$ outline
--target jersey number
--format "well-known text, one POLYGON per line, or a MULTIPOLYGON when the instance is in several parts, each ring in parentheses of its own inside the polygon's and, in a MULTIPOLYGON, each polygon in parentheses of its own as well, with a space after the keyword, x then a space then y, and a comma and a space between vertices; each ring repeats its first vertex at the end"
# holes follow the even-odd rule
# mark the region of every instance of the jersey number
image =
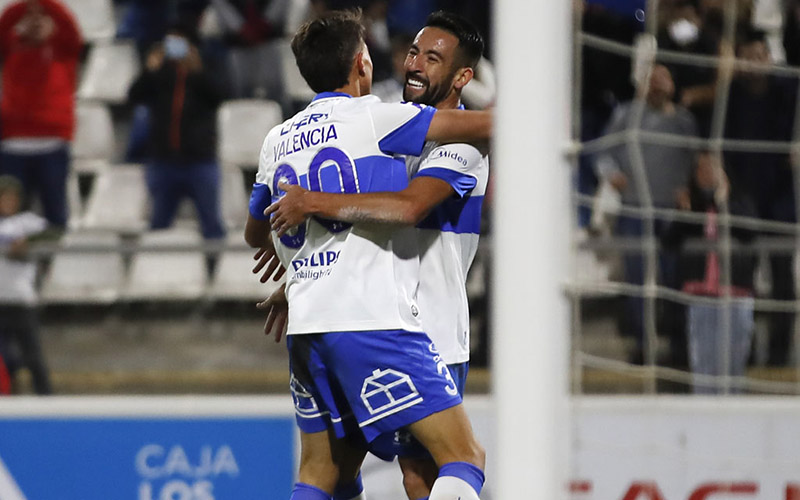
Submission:
MULTIPOLYGON (((340 149, 332 147, 328 147, 320 150, 310 162, 308 172, 308 186, 311 191, 349 194, 358 193, 358 186, 353 162, 345 152, 340 149), (335 165, 339 173, 337 185, 323 185, 321 173, 322 166, 330 162, 335 165)), ((294 168, 286 162, 278 166, 273 177, 273 184, 272 189, 274 200, 281 197, 286 193, 277 186, 281 182, 293 185, 299 185, 299 179, 294 168)), ((281 243, 290 248, 300 248, 305 241, 306 225, 302 224, 298 228, 297 232, 291 235, 287 234, 280 238, 281 243)), ((352 225, 344 222, 314 217, 315 220, 331 233, 337 233, 349 229, 352 225)))

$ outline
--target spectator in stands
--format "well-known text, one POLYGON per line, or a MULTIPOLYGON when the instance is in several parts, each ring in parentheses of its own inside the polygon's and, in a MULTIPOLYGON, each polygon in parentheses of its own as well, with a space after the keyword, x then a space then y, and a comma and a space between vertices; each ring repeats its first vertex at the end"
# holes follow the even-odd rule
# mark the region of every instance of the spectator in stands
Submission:
POLYGON ((26 260, 29 239, 44 232, 48 224, 45 219, 31 212, 21 212, 23 197, 22 184, 13 176, 0 176, 0 356, 12 381, 19 369, 24 366, 30 371, 34 389, 37 394, 51 394, 51 387, 48 373, 38 338, 38 322, 36 309, 37 295, 35 286, 36 276, 36 263, 26 260))
POLYGON ((788 0, 786 3, 786 10, 784 20, 783 45, 785 52, 787 65, 796 66, 800 66, 800 0, 788 0))
POLYGON ((0 101, 0 120, 2 124, 2 138, 0 142, 0 174, 10 174, 21 180, 26 193, 38 195, 46 218, 54 226, 65 227, 68 219, 66 184, 69 167, 69 143, 73 137, 75 117, 74 102, 76 75, 82 44, 77 23, 66 7, 58 0, 25 0, 12 3, 0 16, 0 55, 2 59, 2 97, 0 101))
POLYGON ((276 42, 283 34, 289 4, 288 0, 212 0, 211 4, 215 12, 227 44, 232 92, 235 98, 268 98, 283 103, 284 97, 280 48, 276 42))
MULTIPOLYGON (((581 141, 587 141, 595 139, 602 135, 614 109, 619 103, 630 100, 634 94, 634 89, 631 83, 631 61, 629 57, 621 56, 583 44, 582 49, 581 88, 581 141)), ((631 46, 638 28, 633 15, 626 16, 595 2, 585 2, 579 5, 582 9, 582 28, 585 33, 613 40, 631 46)), ((598 185, 598 179, 593 168, 594 160, 591 155, 581 154, 577 179, 578 190, 582 195, 593 195, 598 185)), ((579 224, 583 228, 589 224, 592 215, 589 207, 579 207, 579 224)))
MULTIPOLYGON (((723 14, 719 9, 711 8, 700 11, 693 0, 680 0, 672 9, 669 21, 659 34, 659 48, 690 54, 717 55, 719 51, 723 14)), ((696 116, 701 135, 708 136, 710 132, 713 104, 716 91, 716 72, 714 68, 699 66, 695 64, 672 63, 668 65, 675 81, 678 101, 696 116)))
MULTIPOLYGON (((791 141, 794 123, 797 82, 793 79, 769 74, 756 68, 749 68, 738 72, 731 83, 726 119, 725 137, 729 139, 771 141, 791 141)), ((732 189, 750 198, 755 206, 757 216, 765 220, 791 223, 796 222, 794 188, 790 156, 784 153, 729 151, 725 158, 732 189)), ((794 313, 771 312, 770 319, 769 365, 785 365, 789 360, 790 346, 794 328, 794 313)), ((770 256, 771 298, 776 300, 795 301, 795 288, 793 266, 793 255, 775 253, 770 256)), ((763 32, 751 29, 743 33, 736 49, 737 57, 767 67, 771 62, 770 52, 763 32)))
POLYGON ((197 209, 204 237, 208 239, 223 238, 225 231, 221 217, 219 200, 220 172, 216 157, 216 111, 225 96, 205 70, 191 31, 187 28, 176 26, 170 30, 162 43, 151 51, 147 58, 145 69, 131 87, 129 97, 132 104, 143 103, 149 107, 151 122, 149 138, 151 158, 147 165, 146 178, 153 204, 152 210, 151 229, 168 228, 172 223, 181 200, 185 197, 191 198, 197 209))
MULTIPOLYGON (((693 303, 688 306, 687 325, 690 362, 694 372, 710 375, 723 375, 723 353, 730 353, 727 375, 743 376, 749 354, 754 324, 752 300, 741 300, 754 297, 754 253, 733 250, 728 261, 717 247, 706 252, 686 250, 682 247, 688 238, 715 242, 723 239, 723 230, 718 223, 718 213, 725 209, 733 216, 753 216, 755 211, 750 199, 731 192, 728 181, 714 154, 705 151, 698 154, 697 162, 687 190, 681 192, 677 200, 679 209, 707 215, 703 223, 676 221, 671 223, 663 238, 664 245, 679 250, 679 280, 683 291, 689 294, 710 297, 730 296, 738 300, 728 305, 730 320, 730 338, 722 338, 721 306, 704 303, 693 303), (728 341, 727 347, 722 345, 722 341, 728 341)), ((750 243, 755 237, 754 231, 734 225, 729 231, 734 243, 750 243)), ((695 392, 717 392, 701 385, 694 385, 695 392)))
POLYGON ((174 1, 168 0, 128 0, 126 4, 117 31, 117 37, 134 39, 141 58, 145 56, 151 45, 161 40, 169 27, 170 10, 174 7, 174 1))
MULTIPOLYGON (((694 154, 690 147, 648 141, 635 144, 628 142, 600 154, 597 159, 598 174, 620 192, 623 204, 639 208, 651 205, 656 208, 674 208, 679 190, 684 187, 692 169, 694 154)), ((674 134, 690 137, 697 134, 696 122, 689 111, 673 102, 675 87, 669 70, 664 65, 654 65, 648 82, 640 92, 641 97, 617 107, 606 130, 607 134, 621 133, 629 129, 674 134)), ((637 341, 637 348, 632 354, 632 361, 641 363, 643 358, 644 325, 643 302, 641 296, 627 298, 625 317, 631 322, 627 329, 637 341)), ((674 252, 663 250, 659 255, 660 283, 672 288, 677 288, 677 257, 674 252)), ((640 285, 644 283, 645 263, 641 254, 627 253, 623 259, 625 278, 628 283, 640 285)), ((680 345, 685 336, 680 322, 663 324, 663 329, 674 337, 673 365, 685 365, 685 345, 680 345)), ((643 234, 643 220, 638 217, 622 216, 617 219, 616 230, 618 235, 640 239, 643 234)), ((683 311, 673 310, 677 304, 664 304, 663 319, 667 322, 682 317, 683 311)), ((666 226, 666 220, 656 219, 654 223, 655 236, 659 238, 666 226)))

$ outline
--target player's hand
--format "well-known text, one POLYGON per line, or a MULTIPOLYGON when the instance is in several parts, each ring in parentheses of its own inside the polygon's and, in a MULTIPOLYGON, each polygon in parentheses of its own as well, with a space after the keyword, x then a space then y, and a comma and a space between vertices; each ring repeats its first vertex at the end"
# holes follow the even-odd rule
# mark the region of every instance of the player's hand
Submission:
POLYGON ((297 185, 292 185, 284 183, 279 183, 278 187, 286 193, 283 197, 271 205, 264 211, 264 215, 272 216, 271 228, 277 232, 278 237, 282 237, 290 229, 297 226, 305 221, 307 211, 305 203, 305 196, 309 191, 297 185))
POLYGON ((281 279, 287 270, 281 265, 274 248, 270 247, 258 249, 253 259, 258 261, 254 268, 252 270, 253 274, 258 274, 263 268, 264 271, 260 278, 260 282, 265 283, 268 281, 271 275, 273 281, 277 281, 281 279))
POLYGON ((267 311, 267 319, 264 326, 264 332, 266 336, 274 332, 274 339, 276 343, 279 343, 285 332, 288 318, 288 303, 285 296, 285 284, 273 293, 265 300, 257 304, 256 307, 261 310, 267 311))

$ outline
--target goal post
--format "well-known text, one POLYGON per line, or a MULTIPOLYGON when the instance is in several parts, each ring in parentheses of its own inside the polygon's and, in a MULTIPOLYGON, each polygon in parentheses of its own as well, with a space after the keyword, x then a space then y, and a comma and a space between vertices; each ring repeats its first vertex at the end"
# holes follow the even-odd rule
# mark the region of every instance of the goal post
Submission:
POLYGON ((569 424, 568 398, 569 304, 564 288, 569 275, 570 235, 572 227, 570 201, 570 165, 565 154, 569 139, 572 53, 571 49, 572 1, 532 0, 495 0, 494 5, 494 57, 499 78, 492 161, 494 185, 492 316, 492 387, 497 413, 497 457, 490 457, 490 476, 497 498, 565 499, 569 464, 568 438, 569 424))

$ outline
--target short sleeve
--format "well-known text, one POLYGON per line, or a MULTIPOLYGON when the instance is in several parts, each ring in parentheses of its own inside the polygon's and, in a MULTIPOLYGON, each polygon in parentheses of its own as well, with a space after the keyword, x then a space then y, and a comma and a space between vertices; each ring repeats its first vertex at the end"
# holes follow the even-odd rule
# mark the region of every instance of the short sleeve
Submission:
POLYGON ((418 156, 421 154, 432 118, 437 110, 433 107, 410 103, 375 103, 370 109, 373 125, 380 150, 387 154, 398 154, 418 156))
POLYGON ((261 220, 267 220, 269 217, 264 215, 264 211, 271 203, 271 192, 268 185, 259 183, 258 182, 253 184, 253 188, 249 203, 249 213, 254 219, 261 220))
POLYGON ((438 178, 448 183, 459 197, 463 197, 470 193, 477 185, 478 173, 482 160, 482 156, 478 150, 469 144, 449 144, 443 146, 439 146, 432 150, 422 162, 415 177, 422 177, 426 176, 438 178))
POLYGON ((265 139, 262 148, 259 159, 259 165, 249 203, 249 213, 254 219, 261 220, 266 220, 269 218, 263 214, 264 210, 271 204, 271 191, 270 187, 271 181, 268 172, 272 163, 268 161, 267 148, 268 139, 265 139))

